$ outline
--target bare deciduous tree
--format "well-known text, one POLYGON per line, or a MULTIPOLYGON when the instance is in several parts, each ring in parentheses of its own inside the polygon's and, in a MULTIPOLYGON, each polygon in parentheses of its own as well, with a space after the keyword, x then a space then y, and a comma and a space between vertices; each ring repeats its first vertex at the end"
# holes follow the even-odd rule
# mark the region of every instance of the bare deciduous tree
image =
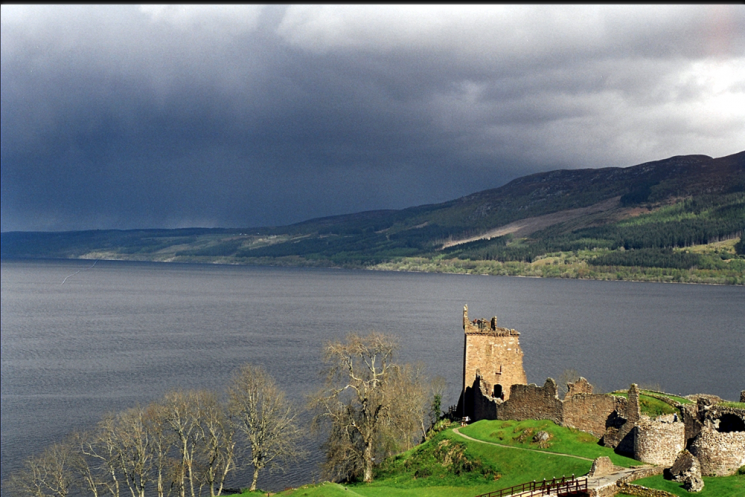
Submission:
POLYGON ((89 467, 83 471, 90 470, 92 479, 91 483, 96 487, 102 487, 106 492, 114 497, 120 497, 120 483, 117 472, 118 466, 117 453, 118 437, 116 436, 115 419, 114 415, 108 415, 97 425, 95 432, 83 434, 76 439, 76 445, 80 452, 82 460, 78 459, 78 463, 89 467))
POLYGON ((89 490, 93 497, 98 497, 100 492, 106 489, 104 479, 105 475, 99 469, 99 460, 88 455, 88 449, 94 442, 94 432, 74 432, 69 439, 73 454, 71 461, 71 466, 76 474, 79 485, 83 488, 89 490))
POLYGON ((177 467, 178 474, 175 482, 181 497, 185 497, 187 490, 187 482, 191 497, 196 496, 195 485, 199 485, 195 467, 198 433, 199 406, 201 393, 193 391, 176 391, 166 395, 164 401, 164 419, 166 423, 176 436, 176 444, 178 448, 179 460, 177 467))
POLYGON ((373 480, 373 466, 376 456, 383 456, 391 446, 392 430, 406 433, 409 438, 421 427, 423 416, 422 406, 418 406, 422 397, 417 390, 421 384, 421 371, 408 366, 399 366, 392 361, 398 346, 395 338, 384 334, 374 332, 364 336, 349 334, 344 342, 330 342, 324 350, 325 374, 325 386, 311 397, 310 405, 317 413, 314 419, 314 426, 319 427, 325 424, 329 437, 324 445, 327 461, 325 466, 326 474, 333 479, 348 479, 362 477, 366 483, 373 480))
MULTIPOLYGON (((222 495, 226 478, 235 470, 238 449, 235 436, 236 426, 229 416, 226 403, 221 402, 216 393, 205 391, 171 392, 160 402, 153 403, 145 408, 137 407, 119 413, 106 415, 92 431, 75 433, 62 443, 51 446, 40 455, 29 458, 24 468, 10 475, 7 481, 3 482, 3 490, 13 495, 37 497, 66 497, 73 486, 81 494, 89 494, 95 497, 106 495, 121 497, 123 493, 135 497, 154 494, 160 497, 167 497, 175 492, 184 497, 201 495, 205 486, 209 487, 211 497, 222 495)), ((265 457, 262 468, 272 461, 271 457, 265 457)), ((277 397, 272 389, 265 394, 269 397, 277 397)))
POLYGON ((388 426, 385 431, 394 436, 390 439, 395 442, 388 445, 388 452, 395 452, 409 449, 426 437, 428 415, 426 378, 424 372, 424 365, 420 363, 415 365, 406 364, 394 367, 391 372, 389 387, 391 391, 391 404, 387 421, 388 426))
POLYGON ((143 418, 151 434, 152 465, 154 473, 153 478, 156 483, 156 491, 158 497, 164 497, 169 496, 174 487, 174 480, 176 476, 174 472, 176 465, 173 458, 168 455, 176 443, 176 438, 173 432, 169 429, 166 421, 167 409, 163 403, 152 403, 147 407, 143 418))
POLYGON ((56 443, 49 447, 41 454, 27 459, 23 469, 12 474, 4 484, 4 490, 12 495, 35 497, 68 497, 73 483, 73 471, 70 465, 73 451, 69 443, 56 443))
POLYGON ((216 394, 209 392, 204 392, 201 397, 199 405, 199 417, 197 427, 200 445, 197 454, 202 473, 200 481, 209 486, 211 497, 215 497, 221 495, 226 477, 235 467, 236 444, 235 437, 235 428, 228 418, 224 405, 220 403, 216 394))
POLYGON ((253 476, 250 490, 255 490, 260 470, 266 469, 283 469, 283 464, 300 456, 298 445, 301 434, 295 422, 296 412, 285 399, 284 393, 277 386, 269 374, 258 366, 246 365, 237 372, 228 390, 229 398, 229 409, 238 427, 246 436, 251 454, 251 463, 253 467, 253 476))

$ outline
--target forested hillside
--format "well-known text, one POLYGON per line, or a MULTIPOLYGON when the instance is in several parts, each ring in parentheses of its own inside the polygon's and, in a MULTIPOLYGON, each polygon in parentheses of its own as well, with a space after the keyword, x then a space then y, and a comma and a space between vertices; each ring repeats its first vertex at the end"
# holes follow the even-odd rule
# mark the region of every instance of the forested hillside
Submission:
POLYGON ((620 278, 745 284, 745 248, 741 239, 745 226, 745 151, 731 156, 715 159, 705 156, 681 156, 631 167, 553 171, 519 178, 501 187, 440 204, 414 207, 397 211, 375 211, 310 220, 290 226, 261 228, 103 231, 52 233, 3 233, 2 257, 41 257, 324 266, 612 279, 620 278))

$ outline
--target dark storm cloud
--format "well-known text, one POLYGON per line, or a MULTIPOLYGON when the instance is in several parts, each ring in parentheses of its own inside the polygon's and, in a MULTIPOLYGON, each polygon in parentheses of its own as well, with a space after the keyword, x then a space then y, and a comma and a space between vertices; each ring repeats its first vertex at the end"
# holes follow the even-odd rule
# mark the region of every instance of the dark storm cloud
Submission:
POLYGON ((2 230, 209 226, 255 226, 295 222, 311 217, 437 202, 499 185, 516 176, 561 167, 623 166, 689 152, 720 156, 744 150, 745 13, 741 6, 561 7, 339 6, 143 6, 2 6, 2 230))

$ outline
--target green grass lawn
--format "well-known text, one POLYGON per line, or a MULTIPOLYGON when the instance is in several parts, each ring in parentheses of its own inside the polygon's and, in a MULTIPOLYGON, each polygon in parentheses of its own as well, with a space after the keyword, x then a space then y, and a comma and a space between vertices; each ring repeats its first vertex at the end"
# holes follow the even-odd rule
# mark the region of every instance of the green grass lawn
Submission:
POLYGON ((664 479, 662 475, 651 477, 638 480, 632 483, 647 487, 666 491, 681 496, 689 497, 692 495, 703 497, 740 497, 745 496, 745 475, 738 475, 726 477, 704 477, 704 488, 700 493, 692 494, 684 489, 682 483, 673 482, 664 479))
POLYGON ((518 447, 535 449, 550 452, 570 454, 593 459, 603 456, 609 456, 615 465, 625 467, 643 464, 636 460, 616 454, 611 448, 598 445, 599 440, 591 434, 574 429, 561 427, 549 420, 503 421, 491 421, 483 420, 461 429, 461 433, 480 440, 518 447), (531 440, 538 431, 546 431, 551 437, 543 447, 531 440))

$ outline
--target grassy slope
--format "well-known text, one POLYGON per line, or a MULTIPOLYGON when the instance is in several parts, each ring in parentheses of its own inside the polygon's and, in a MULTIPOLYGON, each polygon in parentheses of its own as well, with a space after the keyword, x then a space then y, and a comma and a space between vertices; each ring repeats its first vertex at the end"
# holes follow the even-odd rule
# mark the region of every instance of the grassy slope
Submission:
POLYGON ((625 467, 641 464, 633 459, 615 454, 612 449, 598 445, 599 440, 590 434, 582 431, 560 427, 551 421, 543 420, 528 420, 519 422, 508 420, 504 421, 480 421, 460 430, 463 433, 476 439, 519 447, 535 449, 539 448, 536 443, 532 442, 532 435, 540 431, 546 431, 551 437, 548 441, 548 446, 543 451, 570 454, 593 459, 603 456, 609 456, 615 465, 625 467))
POLYGON ((570 453, 591 459, 600 455, 610 455, 617 464, 627 466, 638 462, 613 454, 612 450, 597 445, 597 439, 584 433, 560 427, 549 421, 529 421, 524 422, 496 421, 480 421, 466 428, 463 432, 474 438, 491 441, 490 433, 510 433, 498 442, 515 447, 538 448, 537 444, 518 439, 521 433, 542 429, 552 434, 549 448, 536 452, 499 447, 463 439, 449 429, 438 434, 426 443, 388 460, 379 468, 374 483, 347 485, 348 491, 341 490, 342 486, 329 484, 305 487, 278 494, 297 496, 318 496, 355 495, 368 497, 387 496, 459 496, 468 497, 534 480, 548 479, 574 474, 585 475, 591 467, 592 461, 561 456, 556 453, 565 450, 570 453))
MULTIPOLYGON (((459 430, 475 439, 511 446, 501 447, 467 440, 460 437, 449 428, 419 446, 389 459, 376 470, 376 480, 370 484, 358 483, 347 485, 326 482, 281 492, 277 496, 312 497, 388 497, 448 497, 468 497, 531 481, 571 475, 585 475, 591 467, 591 461, 565 457, 557 454, 564 453, 592 459, 601 456, 609 456, 616 465, 626 467, 641 464, 637 461, 615 454, 612 450, 598 445, 597 439, 586 433, 557 426, 552 422, 544 420, 520 421, 480 421, 459 430), (550 433, 549 446, 542 449, 532 441, 533 434, 542 430, 550 433), (541 452, 518 450, 511 447, 536 449, 541 452)), ((733 497, 745 495, 745 475, 719 478, 704 478, 705 486, 702 497, 733 497)), ((634 483, 684 496, 689 495, 680 484, 669 482, 659 476, 640 480, 634 483)), ((243 496, 263 495, 247 493, 243 496)))

